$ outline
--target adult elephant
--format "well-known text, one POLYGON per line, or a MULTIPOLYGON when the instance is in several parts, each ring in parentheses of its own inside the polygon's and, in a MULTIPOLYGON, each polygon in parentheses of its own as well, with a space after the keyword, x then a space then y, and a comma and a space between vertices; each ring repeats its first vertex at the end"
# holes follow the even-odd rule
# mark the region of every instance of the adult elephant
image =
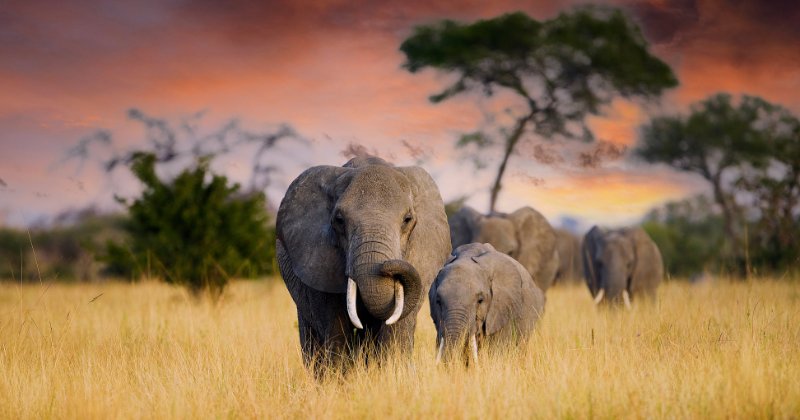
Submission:
POLYGON ((642 228, 636 227, 608 230, 593 226, 583 238, 583 249, 584 273, 587 284, 596 304, 603 302, 614 304, 624 303, 628 308, 635 297, 644 296, 654 299, 659 285, 663 277, 663 263, 661 254, 657 246, 642 228))
POLYGON ((395 167, 380 158, 364 157, 351 160, 342 167, 318 166, 306 170, 292 182, 280 205, 276 221, 278 263, 284 281, 297 307, 299 333, 304 362, 310 367, 350 359, 356 350, 368 343, 383 351, 389 346, 398 346, 401 352, 412 352, 417 312, 439 268, 443 265, 451 250, 444 206, 436 184, 426 171, 418 167, 395 167))
POLYGON ((522 265, 508 255, 496 251, 490 244, 471 243, 458 247, 440 271, 429 292, 430 312, 437 330, 437 362, 441 360, 447 361, 459 353, 463 359, 469 360, 466 354, 471 354, 473 361, 477 362, 479 347, 486 345, 505 346, 526 340, 544 312, 545 296, 522 265))
POLYGON ((510 214, 498 213, 484 215, 465 205, 451 216, 449 220, 452 248, 455 249, 461 245, 474 242, 491 244, 497 251, 507 254, 523 265, 540 288, 545 291, 552 285, 559 265, 559 260, 554 229, 539 212, 530 207, 523 207, 510 214))
POLYGON ((582 271, 581 248, 580 239, 572 233, 564 229, 555 229, 556 239, 556 244, 559 256, 559 264, 554 283, 558 284, 567 283, 577 283, 581 281, 582 277, 582 271))

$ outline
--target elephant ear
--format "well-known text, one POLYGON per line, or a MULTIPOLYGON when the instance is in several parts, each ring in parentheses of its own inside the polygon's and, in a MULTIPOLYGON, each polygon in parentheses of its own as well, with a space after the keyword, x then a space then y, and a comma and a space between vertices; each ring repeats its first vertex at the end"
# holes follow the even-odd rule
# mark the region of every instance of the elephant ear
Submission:
POLYGON ((595 256, 604 235, 602 229, 595 225, 585 234, 581 251, 581 257, 583 262, 584 276, 587 284, 593 297, 598 293, 600 288, 599 281, 599 274, 595 262, 595 256))
POLYGON ((525 307, 523 296, 523 289, 527 286, 535 287, 530 274, 514 259, 497 251, 485 253, 475 259, 482 268, 487 272, 490 285, 491 299, 485 323, 485 331, 487 335, 495 334, 514 320, 522 318, 526 310, 532 309, 525 307))
POLYGON ((450 254, 452 249, 449 239, 449 228, 443 202, 437 186, 429 174, 423 169, 417 166, 396 168, 410 181, 416 218, 416 224, 409 238, 405 259, 416 268, 424 285, 423 290, 427 290, 450 254))
POLYGON ((448 221, 450 230, 450 237, 452 248, 456 250, 459 246, 473 242, 477 232, 477 228, 480 221, 484 216, 469 206, 464 206, 449 217, 448 221))
POLYGON ((635 291, 635 289, 648 288, 658 284, 662 280, 663 274, 663 263, 661 253, 657 246, 647 233, 640 227, 635 227, 627 230, 626 234, 633 243, 635 255, 635 260, 631 278, 631 291, 635 291))
POLYGON ((306 285, 316 290, 331 293, 342 293, 346 292, 345 257, 340 250, 330 223, 331 213, 335 203, 334 191, 337 184, 348 182, 351 169, 331 166, 317 166, 306 170, 291 183, 280 205, 276 221, 276 235, 288 256, 285 264, 281 264, 282 275, 286 278, 288 269, 306 285))
POLYGON ((517 260, 531 275, 536 283, 542 290, 546 290, 552 283, 558 267, 558 257, 556 243, 556 236, 554 230, 547 220, 537 211, 529 207, 524 207, 506 216, 515 225, 519 247, 515 256, 517 260))

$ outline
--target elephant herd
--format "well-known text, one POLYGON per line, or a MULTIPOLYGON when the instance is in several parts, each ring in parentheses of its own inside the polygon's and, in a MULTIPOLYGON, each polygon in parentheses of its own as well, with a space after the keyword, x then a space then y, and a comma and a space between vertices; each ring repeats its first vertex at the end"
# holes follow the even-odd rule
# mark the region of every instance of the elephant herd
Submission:
POLYGON ((465 206, 448 219, 438 187, 428 173, 420 167, 396 167, 377 157, 355 157, 341 167, 317 166, 306 170, 291 183, 280 205, 276 225, 276 251, 280 272, 297 309, 298 330, 304 363, 313 370, 353 360, 355 356, 395 351, 408 355, 412 353, 417 316, 427 293, 431 316, 436 327, 436 361, 460 358, 466 363, 477 362, 479 348, 524 341, 544 313, 546 290, 557 282, 577 281, 582 274, 596 304, 627 305, 638 296, 653 297, 664 273, 659 249, 641 228, 604 230, 594 226, 581 241, 568 232, 554 229, 540 213, 528 206, 511 213, 482 214, 465 206))

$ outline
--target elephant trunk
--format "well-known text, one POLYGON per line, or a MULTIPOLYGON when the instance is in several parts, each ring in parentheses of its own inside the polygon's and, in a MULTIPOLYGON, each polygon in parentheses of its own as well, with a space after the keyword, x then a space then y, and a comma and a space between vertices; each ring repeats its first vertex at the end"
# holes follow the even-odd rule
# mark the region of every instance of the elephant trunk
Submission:
POLYGON ((477 357, 476 351, 476 347, 475 333, 470 330, 468 323, 468 315, 459 311, 450 311, 444 323, 443 330, 440 334, 440 340, 441 340, 439 353, 443 356, 438 356, 437 359, 443 359, 446 363, 452 357, 457 354, 463 355, 468 343, 472 352, 474 344, 474 357, 477 357))
POLYGON ((603 268, 601 276, 601 290, 604 294, 603 301, 610 303, 619 303, 619 301, 622 297, 622 295, 626 288, 626 283, 627 274, 622 267, 616 267, 617 264, 609 264, 604 267, 603 268))
POLYGON ((352 259, 351 271, 352 279, 348 280, 348 310, 352 323, 359 327, 357 316, 354 312, 356 294, 360 295, 366 309, 374 317, 386 321, 387 324, 391 324, 417 310, 421 300, 422 286, 420 276, 414 267, 404 260, 386 258, 400 253, 392 251, 390 247, 380 242, 367 241, 354 247, 360 251, 352 259))

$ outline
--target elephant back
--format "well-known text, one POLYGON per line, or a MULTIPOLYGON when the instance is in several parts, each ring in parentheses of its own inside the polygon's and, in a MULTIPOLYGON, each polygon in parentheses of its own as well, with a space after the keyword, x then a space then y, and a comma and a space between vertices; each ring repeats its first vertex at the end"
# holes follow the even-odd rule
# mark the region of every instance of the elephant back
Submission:
POLYGON ((524 207, 506 216, 516 226, 519 245, 516 258, 533 277, 537 285, 545 292, 551 285, 555 277, 559 263, 555 231, 543 215, 530 207, 524 207))
POLYGON ((473 242, 477 232, 478 224, 485 217, 469 206, 463 206, 449 217, 448 222, 450 231, 451 249, 456 249, 460 246, 473 242))

